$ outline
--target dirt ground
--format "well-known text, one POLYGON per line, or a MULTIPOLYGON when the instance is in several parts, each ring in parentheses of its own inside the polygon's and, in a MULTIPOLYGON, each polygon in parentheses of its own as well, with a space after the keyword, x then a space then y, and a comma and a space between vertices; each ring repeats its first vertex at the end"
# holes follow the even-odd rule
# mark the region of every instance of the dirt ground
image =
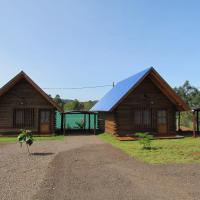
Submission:
POLYGON ((100 144, 104 143, 94 136, 74 136, 72 137, 68 137, 63 141, 46 141, 34 142, 30 149, 32 156, 27 155, 26 147, 20 148, 20 145, 17 143, 0 143, 0 200, 30 200, 35 193, 38 191, 47 171, 50 166, 50 164, 53 160, 60 152, 65 151, 71 150, 83 146, 91 144, 100 144))
POLYGON ((72 136, 67 138, 64 142, 59 141, 43 142, 34 145, 33 152, 40 152, 34 156, 26 157, 21 158, 21 153, 15 144, 0 146, 0 191, 1 199, 24 200, 79 200, 98 200, 102 199, 109 200, 164 200, 200 200, 200 181, 200 165, 196 164, 172 165, 151 165, 143 163, 132 158, 122 152, 103 142, 94 136, 72 136), (42 153, 50 153, 42 156, 42 153))

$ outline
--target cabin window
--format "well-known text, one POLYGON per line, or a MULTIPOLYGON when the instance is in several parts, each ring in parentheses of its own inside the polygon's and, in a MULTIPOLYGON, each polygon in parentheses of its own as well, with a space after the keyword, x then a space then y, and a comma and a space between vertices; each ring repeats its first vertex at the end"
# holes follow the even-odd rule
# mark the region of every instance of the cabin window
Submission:
POLYGON ((13 127, 16 128, 33 128, 34 126, 34 109, 32 108, 25 108, 23 109, 14 109, 13 116, 13 127))
POLYGON ((161 124, 166 124, 167 122, 167 114, 166 110, 162 110, 158 111, 158 123, 161 124))
POLYGON ((136 125, 140 125, 142 122, 142 112, 138 110, 134 112, 134 121, 136 125))
POLYGON ((151 120, 150 111, 148 110, 144 110, 143 113, 143 121, 144 125, 149 126, 151 125, 151 120))
POLYGON ((145 127, 150 128, 151 126, 151 111, 149 110, 135 110, 134 113, 134 124, 138 127, 145 127))
POLYGON ((41 123, 49 123, 50 121, 50 111, 48 110, 44 111, 43 110, 40 114, 41 116, 40 117, 41 123))

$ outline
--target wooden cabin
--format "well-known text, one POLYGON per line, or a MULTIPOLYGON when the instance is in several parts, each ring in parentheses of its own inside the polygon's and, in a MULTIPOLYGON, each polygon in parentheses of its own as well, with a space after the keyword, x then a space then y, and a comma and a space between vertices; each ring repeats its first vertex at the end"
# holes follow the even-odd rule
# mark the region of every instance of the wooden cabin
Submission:
POLYGON ((104 119, 104 124, 101 120, 100 127, 105 132, 121 136, 125 136, 132 135, 139 132, 147 132, 159 135, 168 134, 176 134, 176 112, 181 111, 186 111, 190 110, 189 106, 182 100, 166 82, 156 71, 155 69, 151 67, 127 79, 120 82, 99 101, 90 111, 99 111, 99 119, 103 119, 104 119))
POLYGON ((44 135, 45 134, 50 134, 54 133, 55 129, 55 110, 62 111, 62 110, 37 84, 27 75, 22 71, 5 85, 0 89, 0 135, 13 134, 19 133, 21 129, 27 129, 32 131, 35 133, 44 135))

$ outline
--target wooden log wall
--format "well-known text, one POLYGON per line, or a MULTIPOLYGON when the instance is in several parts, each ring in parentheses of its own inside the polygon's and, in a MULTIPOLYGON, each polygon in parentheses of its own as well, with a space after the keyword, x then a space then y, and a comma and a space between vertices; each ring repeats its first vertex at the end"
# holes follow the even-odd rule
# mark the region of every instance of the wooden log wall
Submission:
POLYGON ((158 110, 166 110, 167 114, 167 132, 176 132, 176 119, 175 117, 176 113, 176 109, 173 103, 161 91, 155 84, 149 76, 132 92, 126 96, 126 97, 112 113, 106 115, 105 127, 106 131, 112 133, 120 135, 129 135, 133 133, 140 132, 158 132, 157 121, 157 114, 158 110), (142 111, 142 110, 150 113, 151 119, 151 125, 143 124, 144 125, 139 125, 135 123, 135 118, 134 114, 138 111, 142 111))
POLYGON ((115 113, 106 113, 105 116, 105 132, 113 134, 116 134, 117 132, 115 113))
POLYGON ((99 131, 104 132, 105 132, 105 113, 104 112, 100 112, 99 114, 98 112, 98 123, 99 131))
POLYGON ((0 99, 0 132, 3 132, 7 130, 10 131, 15 131, 19 129, 14 128, 13 123, 13 118, 14 110, 17 109, 21 109, 30 108, 34 110, 34 126, 31 131, 37 132, 39 128, 38 122, 39 120, 39 110, 42 109, 54 109, 51 104, 44 99, 26 80, 22 80, 16 84, 13 88, 3 95, 0 99))

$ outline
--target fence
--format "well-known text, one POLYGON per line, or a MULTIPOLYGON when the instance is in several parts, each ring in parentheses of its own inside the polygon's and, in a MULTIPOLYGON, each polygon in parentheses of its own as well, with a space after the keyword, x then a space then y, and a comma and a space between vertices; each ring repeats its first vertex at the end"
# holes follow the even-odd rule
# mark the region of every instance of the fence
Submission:
MULTIPOLYGON (((80 114, 78 113, 76 114, 66 114, 64 120, 65 118, 66 129, 75 130, 80 129, 80 126, 79 128, 78 123, 80 123, 84 122, 84 115, 85 115, 85 128, 88 129, 89 129, 89 114, 80 114)), ((56 129, 61 129, 61 113, 57 112, 56 113, 56 129)), ((94 129, 94 114, 90 114, 90 128, 93 129, 94 129)), ((98 116, 96 116, 96 129, 98 129, 98 116)))

